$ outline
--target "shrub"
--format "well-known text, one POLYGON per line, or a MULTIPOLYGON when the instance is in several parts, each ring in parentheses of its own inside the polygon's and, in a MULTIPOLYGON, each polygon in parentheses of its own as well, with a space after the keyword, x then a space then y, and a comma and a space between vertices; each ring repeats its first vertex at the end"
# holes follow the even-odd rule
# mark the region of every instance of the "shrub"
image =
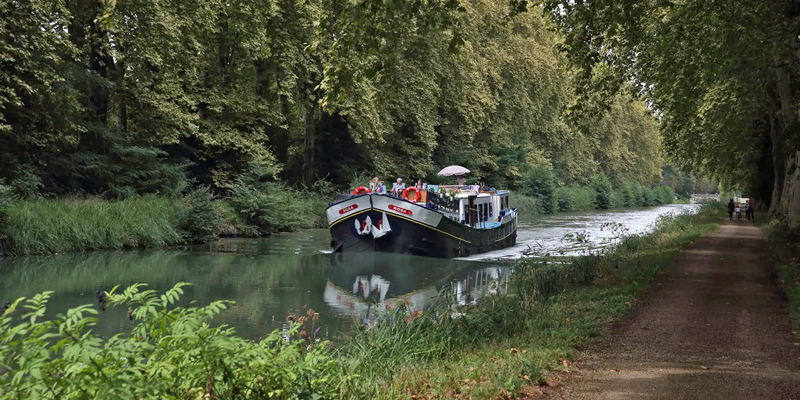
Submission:
POLYGON ((41 196, 40 190, 43 186, 41 178, 31 166, 22 166, 15 172, 15 178, 11 181, 9 186, 13 188, 15 194, 24 199, 34 199, 41 196))
POLYGON ((642 188, 643 200, 643 206, 651 206, 655 204, 655 195, 653 189, 646 186, 642 188))
POLYGON ((534 197, 538 199, 540 212, 545 213, 552 213, 556 211, 558 207, 558 201, 555 196, 556 184, 556 177, 552 167, 549 163, 541 162, 531 167, 523 181, 523 186, 520 192, 524 195, 534 197))
POLYGON ((592 180, 591 186, 596 191, 596 203, 598 208, 605 209, 613 208, 615 205, 613 201, 613 187, 611 182, 607 175, 603 174, 600 174, 592 180))
POLYGON ((186 207, 182 210, 179 218, 180 222, 180 228, 188 242, 203 243, 217 238, 219 234, 221 226, 221 211, 216 201, 214 195, 209 188, 205 186, 201 186, 190 193, 186 197, 186 207))
POLYGON ((3 179, 0 179, 0 213, 8 205, 17 200, 17 197, 12 186, 5 184, 3 179))
POLYGON ((314 399, 335 397, 330 384, 339 371, 338 365, 328 352, 329 343, 314 339, 286 340, 297 337, 298 324, 286 334, 275 330, 259 343, 241 339, 228 325, 212 326, 211 319, 226 309, 230 302, 217 301, 203 307, 175 307, 186 284, 179 284, 159 296, 154 290, 139 290, 145 285, 134 285, 119 293, 100 293, 101 305, 128 307, 128 317, 134 321, 131 330, 104 339, 90 330, 96 324, 98 311, 91 305, 77 307, 50 320, 43 319, 52 291, 39 294, 30 299, 18 299, 0 318, 0 393, 5 398, 55 398, 67 400, 91 398, 182 399, 209 398, 232 399, 314 399))
POLYGON ((558 187, 555 192, 555 197, 557 198, 558 210, 563 212, 572 211, 591 210, 596 208, 596 192, 590 187, 558 187))
POLYGON ((636 191, 634 185, 635 184, 627 183, 622 185, 617 189, 619 205, 627 207, 633 207, 637 205, 636 198, 636 191))
POLYGON ((659 204, 669 204, 673 203, 674 199, 674 195, 673 188, 669 186, 661 185, 656 190, 656 197, 659 204))
POLYGON ((637 206, 645 206, 647 205, 645 197, 644 188, 640 185, 637 183, 633 185, 633 186, 635 197, 635 202, 637 206))

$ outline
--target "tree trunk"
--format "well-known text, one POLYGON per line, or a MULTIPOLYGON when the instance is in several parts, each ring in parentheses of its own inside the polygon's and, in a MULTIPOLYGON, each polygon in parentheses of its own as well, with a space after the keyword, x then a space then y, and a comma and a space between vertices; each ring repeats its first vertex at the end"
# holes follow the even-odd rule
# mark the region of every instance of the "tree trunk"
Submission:
POLYGON ((117 103, 118 110, 117 115, 117 127, 122 131, 127 131, 128 120, 123 81, 125 73, 125 64, 121 61, 116 63, 116 93, 115 100, 117 103))
POLYGON ((306 101, 306 106, 303 115, 304 129, 303 172, 303 179, 305 184, 309 186, 314 183, 314 162, 316 138, 316 126, 319 120, 319 106, 314 96, 310 96, 311 98, 306 101))
POLYGON ((782 207, 783 212, 786 217, 786 222, 791 230, 800 230, 800 168, 797 167, 800 162, 800 151, 793 151, 787 160, 786 167, 786 172, 782 196, 782 207))
POLYGON ((772 151, 774 174, 774 182, 771 202, 768 214, 777 216, 781 211, 781 195, 783 191, 784 180, 786 171, 785 166, 786 157, 784 152, 785 142, 782 132, 783 127, 774 113, 770 113, 770 136, 772 144, 772 151))

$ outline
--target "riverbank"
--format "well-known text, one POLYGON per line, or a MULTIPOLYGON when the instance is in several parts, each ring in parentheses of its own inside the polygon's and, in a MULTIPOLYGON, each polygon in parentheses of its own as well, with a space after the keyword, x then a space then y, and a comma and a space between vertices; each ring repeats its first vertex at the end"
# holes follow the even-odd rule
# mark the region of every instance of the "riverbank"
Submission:
POLYGON ((61 253, 67 252, 118 249, 156 248, 205 242, 222 237, 259 237, 279 232, 327 226, 323 212, 328 202, 324 196, 312 192, 292 191, 280 186, 280 192, 266 193, 249 192, 235 198, 217 199, 206 190, 197 190, 184 196, 172 197, 144 196, 115 201, 91 197, 84 198, 42 199, 22 201, 10 201, 0 205, 0 255, 12 256, 61 253))
MULTIPOLYGON (((161 366, 159 353, 186 351, 195 339, 217 344, 176 367, 186 382, 161 382, 180 397, 188 392, 202 393, 209 388, 208 373, 196 374, 182 370, 209 356, 214 395, 221 396, 244 390, 237 383, 254 374, 271 375, 290 371, 297 379, 260 381, 256 388, 291 388, 281 399, 306 391, 342 398, 407 398, 415 393, 421 397, 494 397, 502 393, 509 396, 523 392, 553 369, 564 368, 576 355, 575 348, 583 345, 599 332, 603 324, 627 312, 637 293, 683 245, 713 228, 718 219, 707 208, 698 215, 681 215, 660 219, 651 235, 625 238, 615 251, 603 256, 591 255, 569 259, 565 265, 526 259, 515 265, 508 291, 498 290, 472 305, 457 305, 452 297, 445 296, 422 312, 407 315, 402 302, 377 324, 335 339, 332 352, 327 351, 329 344, 315 339, 317 316, 312 310, 298 322, 303 325, 294 333, 298 339, 288 346, 275 333, 264 343, 241 342, 233 333, 206 329, 194 331, 182 341, 159 340, 160 346, 135 353, 148 377, 161 366), (249 365, 255 354, 267 361, 249 365), (279 353, 285 362, 269 364, 279 353), (233 352, 222 344, 238 345, 233 352)), ((153 321, 163 317, 144 312, 158 296, 151 293, 135 302, 126 300, 119 304, 130 308, 134 321, 122 336, 135 343, 142 338, 127 332, 135 326, 162 326, 152 333, 153 338, 168 338, 211 314, 208 309, 175 309, 173 318, 163 326, 153 321)), ((92 350, 103 370, 80 370, 85 382, 103 382, 103 374, 126 377, 130 384, 120 386, 120 391, 135 388, 141 383, 136 374, 126 375, 126 363, 118 363, 113 346, 106 351, 92 350)), ((24 384, 13 387, 33 388, 54 370, 71 365, 70 357, 61 356, 48 363, 34 365, 45 373, 32 372, 31 365, 20 369, 30 373, 24 376, 24 384)), ((0 349, 0 359, 14 366, 15 348, 0 349)), ((0 324, 0 337, 11 332, 2 328, 14 325, 0 324)), ((64 388, 70 384, 56 374, 64 388)), ((0 392, 9 391, 11 387, 0 385, 0 392)), ((51 355, 61 354, 53 347, 51 355)))
POLYGON ((775 273, 788 302, 788 308, 796 331, 800 333, 800 232, 793 232, 789 230, 787 224, 778 220, 773 220, 764 225, 768 234, 768 240, 773 256, 773 262, 775 266, 775 273))
POLYGON ((559 384, 545 388, 546 399, 618 399, 627 397, 676 399, 792 399, 800 397, 800 348, 786 311, 786 300, 776 282, 765 233, 757 224, 723 218, 718 229, 689 246, 675 259, 641 300, 632 314, 615 324, 609 336, 583 353, 573 372, 559 384))
POLYGON ((651 234, 624 238, 612 252, 601 256, 591 255, 569 259, 567 263, 547 263, 540 260, 521 260, 514 270, 507 295, 499 294, 487 296, 474 305, 459 307, 462 318, 453 318, 447 301, 407 320, 397 314, 386 317, 390 321, 362 331, 336 351, 343 364, 343 371, 360 376, 358 381, 349 382, 345 390, 349 398, 478 398, 513 397, 531 390, 544 381, 549 371, 567 369, 578 354, 577 348, 584 346, 600 333, 604 325, 628 313, 645 287, 684 246, 716 228, 722 214, 716 206, 706 206, 696 215, 676 215, 660 219, 651 234))
MULTIPOLYGON (((208 190, 200 189, 181 196, 143 196, 120 200, 107 200, 97 197, 21 200, 0 199, 0 256, 18 256, 101 250, 160 248, 212 241, 222 237, 257 237, 302 229, 327 227, 324 211, 332 195, 293 189, 278 183, 262 183, 258 185, 239 186, 227 198, 215 198, 208 190)), ((608 208, 651 206, 663 204, 672 198, 672 192, 664 187, 653 189, 629 185, 632 191, 622 190, 609 192, 608 208)), ((597 192, 588 186, 556 190, 560 211, 572 211, 601 209, 597 192)), ((541 214, 542 199, 535 197, 513 194, 512 205, 525 215, 541 214)))
POLYGON ((577 186, 557 186, 553 183, 527 189, 523 188, 519 193, 515 193, 512 199, 512 205, 518 208, 521 213, 532 214, 549 214, 557 212, 570 212, 622 208, 655 206, 676 203, 688 203, 682 199, 676 199, 672 188, 668 186, 662 186, 650 187, 636 183, 619 185, 615 188, 608 179, 597 179, 591 185, 577 186))

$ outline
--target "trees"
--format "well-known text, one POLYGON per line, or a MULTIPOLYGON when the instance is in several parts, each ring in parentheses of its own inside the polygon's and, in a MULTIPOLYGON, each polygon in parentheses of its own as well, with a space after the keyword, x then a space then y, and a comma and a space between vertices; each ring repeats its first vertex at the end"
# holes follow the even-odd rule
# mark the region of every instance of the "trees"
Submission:
POLYGON ((120 2, 89 0, 3 3, 0 30, 3 69, 0 73, 0 178, 5 178, 22 195, 88 193, 120 198, 147 193, 173 193, 187 187, 186 178, 224 192, 256 161, 278 172, 271 179, 309 185, 322 176, 344 185, 354 172, 373 171, 381 176, 430 177, 444 164, 459 163, 474 171, 473 178, 498 186, 520 188, 534 166, 551 164, 558 185, 588 183, 602 171, 616 183, 631 181, 648 184, 657 176, 660 153, 653 117, 629 96, 620 96, 603 115, 564 115, 571 104, 584 104, 573 96, 574 74, 557 48, 564 38, 552 30, 549 18, 538 10, 522 13, 513 3, 491 0, 433 0, 424 2, 315 0, 217 1, 177 0, 120 2))
POLYGON ((761 202, 771 203, 771 213, 788 215, 793 227, 800 227, 800 194, 799 175, 792 175, 796 169, 798 143, 797 84, 800 15, 795 3, 782 0, 762 2, 734 1, 642 1, 616 2, 608 0, 585 2, 550 0, 543 3, 556 21, 565 39, 564 48, 570 61, 582 68, 580 93, 584 97, 599 97, 616 92, 630 82, 661 114, 661 127, 667 151, 685 170, 708 173, 728 183, 748 182, 761 202), (765 181, 772 181, 771 185, 760 185, 765 181))

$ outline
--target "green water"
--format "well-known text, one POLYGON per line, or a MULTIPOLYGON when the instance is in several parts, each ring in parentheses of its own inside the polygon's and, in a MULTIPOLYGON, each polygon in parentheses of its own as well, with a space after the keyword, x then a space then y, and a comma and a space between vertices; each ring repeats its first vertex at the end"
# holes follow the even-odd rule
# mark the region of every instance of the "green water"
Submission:
MULTIPOLYGON (((143 282, 161 292, 180 282, 191 283, 182 302, 185 306, 195 301, 199 304, 221 299, 233 300, 237 303, 219 318, 219 322, 230 324, 242 335, 254 339, 282 326, 287 316, 304 314, 309 308, 319 312, 322 327, 320 334, 328 337, 357 323, 368 321, 379 311, 400 301, 408 301, 413 309, 422 309, 442 288, 452 291, 462 303, 474 301, 487 290, 504 290, 514 259, 531 246, 554 250, 567 245, 562 239, 566 232, 584 232, 601 244, 610 233, 601 228, 604 222, 623 222, 634 232, 644 231, 661 213, 682 210, 690 206, 666 206, 639 210, 562 214, 521 222, 517 246, 463 260, 446 260, 388 254, 329 254, 327 247, 331 239, 327 230, 311 230, 279 235, 264 239, 226 239, 210 245, 170 250, 78 253, 39 257, 0 258, 0 302, 49 290, 54 292, 49 308, 50 314, 61 313, 80 304, 96 304, 95 291, 143 282)), ((107 309, 100 317, 96 332, 110 335, 131 326, 124 309, 107 309)))

